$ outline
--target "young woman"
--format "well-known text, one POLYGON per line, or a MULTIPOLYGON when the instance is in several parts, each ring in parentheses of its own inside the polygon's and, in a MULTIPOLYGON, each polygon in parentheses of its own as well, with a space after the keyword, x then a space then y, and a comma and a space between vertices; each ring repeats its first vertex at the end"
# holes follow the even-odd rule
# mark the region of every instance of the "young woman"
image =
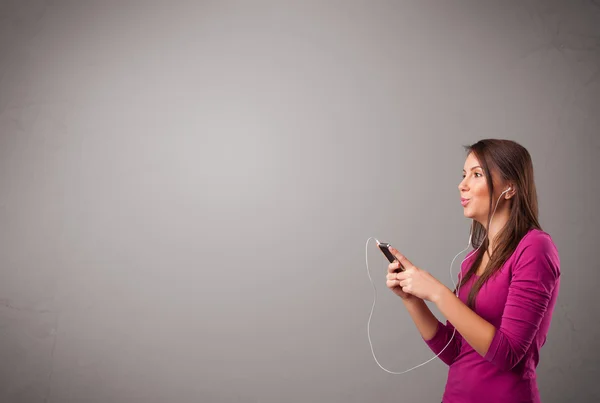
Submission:
POLYGON ((468 153, 463 170, 463 179, 458 186, 465 215, 472 220, 470 245, 474 248, 462 264, 457 285, 458 296, 426 271, 417 267, 395 249, 390 249, 398 261, 388 265, 387 286, 402 299, 422 337, 432 350, 449 368, 443 403, 530 403, 541 402, 536 380, 536 369, 541 348, 545 343, 560 285, 560 262, 557 249, 550 236, 542 230, 538 221, 538 203, 531 159, 527 149, 512 141, 487 139, 466 147, 468 153), (434 303, 447 320, 445 324, 441 323, 428 308, 424 300, 434 303), (400 263, 405 271, 396 273, 400 263))

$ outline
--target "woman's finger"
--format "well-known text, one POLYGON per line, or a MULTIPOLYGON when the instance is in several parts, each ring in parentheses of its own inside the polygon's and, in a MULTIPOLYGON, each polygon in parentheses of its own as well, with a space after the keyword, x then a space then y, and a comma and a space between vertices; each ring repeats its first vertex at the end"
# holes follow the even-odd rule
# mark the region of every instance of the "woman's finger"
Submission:
POLYGON ((390 273, 394 273, 399 267, 399 262, 395 261, 395 262, 389 264, 388 267, 388 272, 390 273))
POLYGON ((396 249, 392 247, 388 248, 392 254, 402 266, 406 269, 411 266, 412 266, 412 263, 403 255, 396 249))

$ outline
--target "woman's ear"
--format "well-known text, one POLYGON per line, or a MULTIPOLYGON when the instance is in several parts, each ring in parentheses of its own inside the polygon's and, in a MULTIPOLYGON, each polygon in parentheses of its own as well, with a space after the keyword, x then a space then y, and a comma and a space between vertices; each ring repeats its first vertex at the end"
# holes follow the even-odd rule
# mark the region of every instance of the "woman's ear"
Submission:
POLYGON ((507 189, 508 190, 505 195, 505 199, 509 199, 515 195, 516 191, 514 184, 510 183, 507 189))

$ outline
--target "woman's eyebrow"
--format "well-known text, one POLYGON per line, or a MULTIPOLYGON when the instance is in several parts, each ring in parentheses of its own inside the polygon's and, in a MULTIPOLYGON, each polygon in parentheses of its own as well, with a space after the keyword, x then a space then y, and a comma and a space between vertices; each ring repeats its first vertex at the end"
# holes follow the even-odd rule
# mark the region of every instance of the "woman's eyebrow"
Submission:
MULTIPOLYGON (((479 166, 475 166, 470 169, 471 171, 477 168, 482 168, 479 166)), ((464 168, 463 171, 464 172, 465 172, 464 168)))

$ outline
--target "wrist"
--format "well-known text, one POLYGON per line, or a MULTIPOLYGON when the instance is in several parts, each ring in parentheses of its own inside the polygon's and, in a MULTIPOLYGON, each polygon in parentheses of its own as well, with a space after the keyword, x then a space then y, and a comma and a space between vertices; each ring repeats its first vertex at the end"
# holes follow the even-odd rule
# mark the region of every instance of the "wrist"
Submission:
POLYGON ((411 297, 407 298, 402 298, 402 300, 405 306, 407 307, 411 307, 416 306, 424 302, 422 299, 411 295, 411 297))
POLYGON ((449 288, 444 285, 440 283, 436 290, 432 296, 431 298, 431 302, 433 302, 437 306, 450 294, 454 295, 453 294, 449 288))

